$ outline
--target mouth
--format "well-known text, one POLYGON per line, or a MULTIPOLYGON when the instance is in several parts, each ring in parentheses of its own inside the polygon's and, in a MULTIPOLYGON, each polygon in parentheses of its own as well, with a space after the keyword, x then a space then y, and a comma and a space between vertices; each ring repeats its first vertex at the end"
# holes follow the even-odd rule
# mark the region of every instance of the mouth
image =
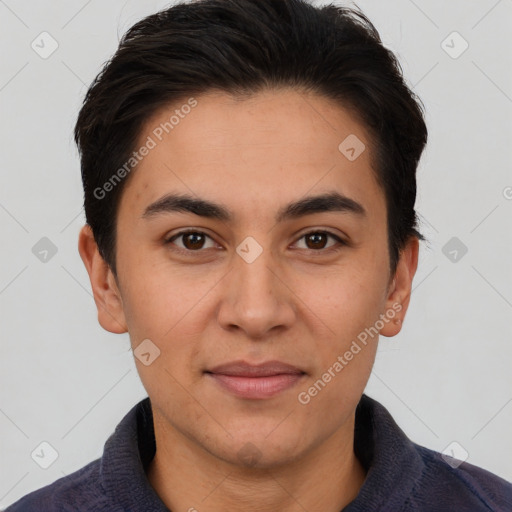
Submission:
POLYGON ((255 366, 243 361, 235 361, 215 367, 210 370, 205 371, 205 375, 210 378, 224 390, 240 398, 249 399, 264 399, 272 397, 296 385, 307 373, 294 366, 278 361, 269 361, 255 366))

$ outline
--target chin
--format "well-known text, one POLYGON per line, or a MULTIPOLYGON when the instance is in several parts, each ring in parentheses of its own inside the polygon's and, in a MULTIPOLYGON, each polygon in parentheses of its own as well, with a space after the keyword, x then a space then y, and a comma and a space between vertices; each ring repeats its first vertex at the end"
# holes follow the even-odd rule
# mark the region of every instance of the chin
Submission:
POLYGON ((270 469, 285 465, 295 460, 300 457, 303 451, 298 445, 299 439, 294 440, 291 436, 284 432, 280 436, 272 434, 272 439, 269 439, 268 434, 271 430, 265 429, 265 432, 258 433, 253 431, 244 436, 239 435, 235 438, 226 437, 224 446, 216 442, 215 449, 209 450, 213 455, 231 464, 248 469, 270 469))

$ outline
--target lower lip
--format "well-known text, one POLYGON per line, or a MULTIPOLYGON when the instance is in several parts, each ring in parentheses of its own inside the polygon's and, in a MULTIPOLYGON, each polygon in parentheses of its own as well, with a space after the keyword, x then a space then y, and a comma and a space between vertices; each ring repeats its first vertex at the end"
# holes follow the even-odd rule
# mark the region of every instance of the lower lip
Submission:
POLYGON ((253 399, 262 399, 269 398, 294 386, 302 379, 303 374, 281 374, 263 377, 252 377, 234 376, 208 373, 212 378, 225 389, 240 398, 253 399))

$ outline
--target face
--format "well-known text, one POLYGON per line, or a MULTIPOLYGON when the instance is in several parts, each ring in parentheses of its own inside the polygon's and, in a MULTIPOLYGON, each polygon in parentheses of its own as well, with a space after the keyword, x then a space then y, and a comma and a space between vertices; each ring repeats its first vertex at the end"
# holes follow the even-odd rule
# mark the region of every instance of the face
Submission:
POLYGON ((149 120, 140 136, 141 146, 151 137, 155 143, 130 177, 119 204, 116 253, 117 283, 107 269, 103 275, 97 253, 87 250, 83 232, 80 250, 91 275, 102 326, 113 332, 128 331, 135 354, 138 371, 154 407, 155 425, 224 461, 268 467, 298 458, 311 451, 335 434, 346 430, 369 377, 376 353, 378 334, 392 336, 400 329, 393 319, 404 317, 417 258, 413 242, 402 256, 395 276, 389 273, 385 197, 372 171, 368 136, 363 126, 336 104, 322 97, 285 90, 259 93, 244 100, 217 92, 196 97, 197 104, 167 133, 158 130, 181 105, 164 108, 149 120))

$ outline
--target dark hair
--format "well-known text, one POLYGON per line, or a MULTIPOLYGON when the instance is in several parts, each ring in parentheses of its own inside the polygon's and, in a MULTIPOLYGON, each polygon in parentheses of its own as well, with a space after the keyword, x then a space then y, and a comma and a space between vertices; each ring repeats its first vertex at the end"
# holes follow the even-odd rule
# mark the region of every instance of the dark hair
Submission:
POLYGON ((383 46, 376 29, 360 10, 332 5, 315 7, 302 0, 198 0, 174 5, 139 21, 124 35, 115 54, 105 65, 88 90, 75 127, 75 139, 80 152, 86 220, 91 227, 101 255, 115 273, 116 217, 121 195, 126 179, 113 183, 111 178, 130 160, 145 122, 164 105, 215 90, 245 96, 267 89, 290 87, 319 94, 336 102, 357 117, 371 136, 369 143, 376 178, 385 193, 391 272, 395 271, 400 251, 412 235, 424 239, 417 229, 417 217, 414 208, 416 196, 416 168, 427 140, 427 130, 420 101, 404 82, 401 67, 394 54, 383 46))

